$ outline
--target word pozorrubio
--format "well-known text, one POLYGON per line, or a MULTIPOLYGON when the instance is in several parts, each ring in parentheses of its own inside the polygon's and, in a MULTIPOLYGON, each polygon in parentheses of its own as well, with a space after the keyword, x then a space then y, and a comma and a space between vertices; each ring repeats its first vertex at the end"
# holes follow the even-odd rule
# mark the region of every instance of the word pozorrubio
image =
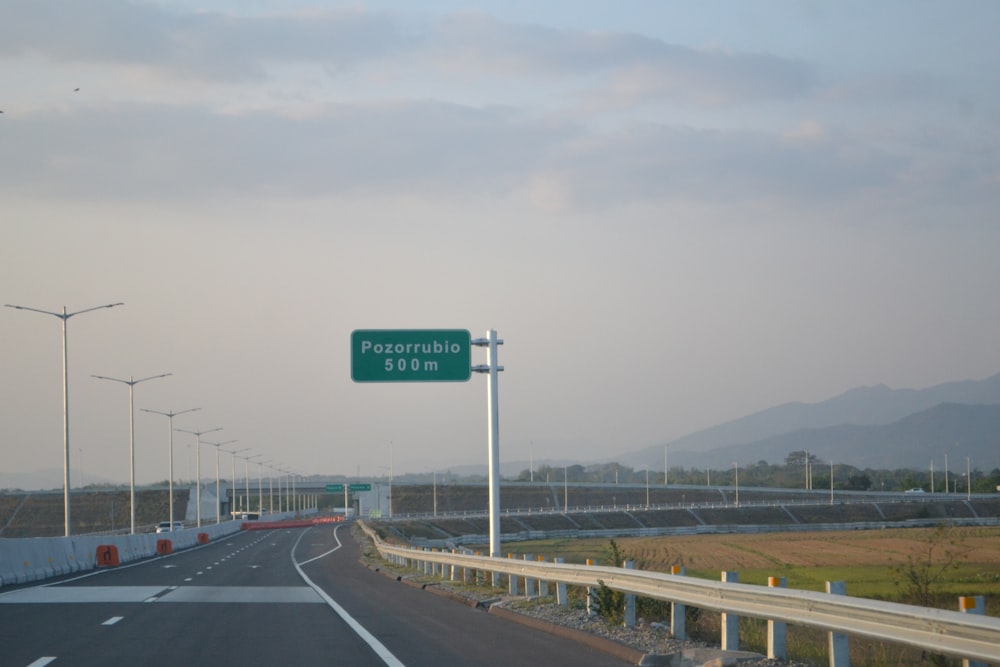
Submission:
POLYGON ((444 354, 460 354, 462 350, 461 344, 454 342, 433 340, 429 342, 397 342, 379 343, 364 339, 361 344, 361 355, 371 352, 376 355, 431 354, 439 355, 444 354))
POLYGON ((354 382, 428 382, 467 381, 471 376, 471 336, 468 330, 449 329, 445 330, 354 330, 351 337, 351 375, 354 382))

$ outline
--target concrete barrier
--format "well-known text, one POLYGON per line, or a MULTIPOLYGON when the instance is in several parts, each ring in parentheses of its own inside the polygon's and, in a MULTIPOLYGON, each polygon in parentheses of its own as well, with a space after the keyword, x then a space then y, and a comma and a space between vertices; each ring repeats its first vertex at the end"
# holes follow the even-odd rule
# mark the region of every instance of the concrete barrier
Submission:
POLYGON ((98 547, 115 547, 121 564, 156 556, 158 539, 170 539, 174 551, 197 546, 199 534, 205 534, 212 540, 238 532, 241 528, 238 522, 229 522, 177 531, 169 534, 148 534, 104 536, 83 536, 39 538, 0 539, 0 587, 43 580, 48 578, 92 570, 99 566, 98 547))

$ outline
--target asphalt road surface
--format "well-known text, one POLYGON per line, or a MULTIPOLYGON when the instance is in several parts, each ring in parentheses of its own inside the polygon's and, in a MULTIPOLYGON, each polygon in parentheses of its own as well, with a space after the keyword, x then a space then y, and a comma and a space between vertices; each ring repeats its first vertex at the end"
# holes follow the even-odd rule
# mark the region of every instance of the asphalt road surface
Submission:
POLYGON ((316 527, 243 532, 204 546, 126 566, 61 579, 43 585, 0 589, 0 666, 9 667, 139 665, 268 665, 295 667, 310 665, 417 667, 465 665, 533 665, 614 666, 628 663, 565 639, 549 635, 404 584, 363 567, 358 561, 359 549, 345 524, 329 524, 316 527))

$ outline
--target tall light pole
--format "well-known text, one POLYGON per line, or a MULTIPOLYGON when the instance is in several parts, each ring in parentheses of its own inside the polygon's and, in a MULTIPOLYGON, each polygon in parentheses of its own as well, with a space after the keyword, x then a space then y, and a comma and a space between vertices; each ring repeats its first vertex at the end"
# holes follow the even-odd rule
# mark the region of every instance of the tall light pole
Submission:
POLYGON ((257 460, 258 476, 258 518, 260 519, 263 514, 263 505, 262 482, 262 462, 257 460))
POLYGON ((245 477, 246 503, 246 510, 249 514, 251 508, 250 505, 249 470, 249 464, 252 460, 262 457, 261 453, 246 457, 239 457, 244 459, 245 463, 245 471, 244 469, 245 477))
POLYGON ((830 505, 834 505, 834 463, 831 459, 830 464, 830 505))
POLYGON ((124 305, 122 302, 118 302, 67 313, 65 305, 60 313, 33 308, 9 304, 5 304, 5 307, 51 315, 60 318, 62 322, 62 363, 63 377, 64 457, 64 511, 65 537, 71 536, 70 521, 71 517, 70 506, 70 463, 68 389, 68 383, 67 322, 70 317, 87 312, 124 305))
POLYGON ((230 444, 238 441, 236 440, 231 440, 219 443, 209 442, 204 443, 214 446, 216 449, 216 522, 218 525, 221 521, 221 485, 219 452, 222 445, 230 444))
POLYGON ((739 481, 738 477, 739 469, 738 462, 734 462, 735 470, 735 506, 739 508, 739 481))
POLYGON ((277 462, 271 461, 268 462, 269 480, 269 503, 268 507, 270 516, 274 514, 274 493, 273 484, 274 470, 273 465, 277 462))
POLYGON ((174 430, 172 424, 173 418, 178 415, 199 410, 201 408, 193 408, 180 411, 176 411, 164 412, 147 409, 140 409, 145 412, 162 415, 168 417, 168 448, 169 470, 169 513, 170 529, 173 533, 174 521, 173 482, 174 481, 173 468, 173 434, 174 430))
POLYGON ((222 430, 223 426, 211 429, 197 431, 182 429, 177 429, 178 431, 185 432, 196 435, 196 524, 199 529, 201 526, 201 483, 200 460, 201 435, 222 430))
POLYGON ((96 375, 92 375, 92 377, 121 383, 128 385, 129 389, 129 413, 130 435, 129 441, 130 461, 130 494, 131 522, 130 533, 135 535, 135 519, 136 513, 135 490, 135 467, 134 444, 134 386, 139 383, 149 380, 160 378, 172 375, 171 373, 166 373, 135 380, 132 375, 126 380, 104 376, 96 375))
POLYGON ((236 506, 237 478, 236 465, 237 454, 241 452, 247 451, 251 448, 245 448, 237 450, 223 450, 232 455, 232 481, 230 510, 231 518, 235 519, 235 512, 239 510, 236 506))
POLYGON ((664 486, 668 486, 668 446, 664 444, 664 486))
POLYGON ((564 465, 564 513, 568 513, 568 467, 564 465))

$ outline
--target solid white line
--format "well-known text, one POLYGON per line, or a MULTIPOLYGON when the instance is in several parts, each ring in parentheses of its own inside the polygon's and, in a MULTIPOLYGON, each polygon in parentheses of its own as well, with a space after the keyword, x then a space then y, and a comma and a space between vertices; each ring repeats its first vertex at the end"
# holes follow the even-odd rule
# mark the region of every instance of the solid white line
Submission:
POLYGON ((27 667, 43 667, 47 665, 56 660, 56 657, 42 657, 29 664, 27 667))
POLYGON ((102 623, 103 626, 111 626, 121 621, 125 617, 119 616, 113 616, 107 620, 102 623))
MULTIPOLYGON (((291 558, 294 566, 303 580, 326 602, 328 606, 344 620, 361 639, 367 643, 370 647, 388 667, 406 667, 403 663, 398 659, 376 638, 351 616, 335 601, 306 575, 299 564, 295 559, 295 551, 303 536, 313 528, 307 528, 298 538, 292 548, 291 558)), ((336 533, 340 526, 337 526, 334 531, 334 536, 340 546, 340 542, 336 533)))
POLYGON ((322 554, 308 560, 299 563, 299 565, 304 565, 324 557, 334 552, 342 547, 342 543, 341 543, 337 534, 339 526, 334 529, 334 537, 337 542, 337 546, 330 550, 322 554))

